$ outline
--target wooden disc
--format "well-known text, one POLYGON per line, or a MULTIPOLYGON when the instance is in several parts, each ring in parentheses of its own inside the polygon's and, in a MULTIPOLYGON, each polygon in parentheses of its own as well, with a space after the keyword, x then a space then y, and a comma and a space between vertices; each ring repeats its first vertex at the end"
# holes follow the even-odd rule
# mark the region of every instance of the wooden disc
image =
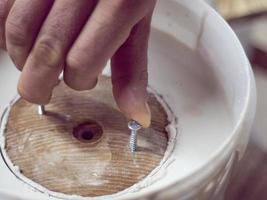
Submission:
POLYGON ((70 89, 62 82, 56 87, 50 104, 46 106, 46 114, 42 116, 37 114, 37 106, 20 99, 13 105, 9 114, 5 131, 6 137, 6 152, 13 164, 19 167, 23 175, 51 191, 58 192, 70 195, 91 196, 107 195, 121 191, 140 181, 148 175, 160 162, 164 155, 167 145, 168 138, 165 128, 168 122, 166 113, 160 104, 154 96, 150 94, 149 99, 152 115, 152 124, 150 128, 146 129, 141 129, 138 134, 138 148, 135 155, 131 154, 128 148, 129 137, 130 135, 127 126, 127 120, 118 110, 112 96, 111 89, 110 79, 105 77, 101 77, 97 86, 93 91, 78 92, 70 89))

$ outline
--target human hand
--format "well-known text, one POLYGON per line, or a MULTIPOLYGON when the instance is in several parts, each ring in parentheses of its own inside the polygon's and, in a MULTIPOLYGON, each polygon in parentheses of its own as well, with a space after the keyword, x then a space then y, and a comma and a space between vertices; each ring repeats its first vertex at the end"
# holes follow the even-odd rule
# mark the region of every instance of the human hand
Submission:
POLYGON ((107 61, 111 58, 112 81, 114 98, 120 109, 127 117, 135 120, 145 127, 149 126, 151 117, 149 107, 146 102, 147 72, 147 50, 152 12, 155 4, 155 0, 32 0, 0 0, 0 45, 6 48, 15 65, 22 71, 18 85, 18 91, 23 98, 33 103, 45 105, 49 102, 53 89, 57 85, 59 74, 64 70, 64 81, 70 87, 77 90, 86 90, 94 88, 97 82, 97 78, 107 61))

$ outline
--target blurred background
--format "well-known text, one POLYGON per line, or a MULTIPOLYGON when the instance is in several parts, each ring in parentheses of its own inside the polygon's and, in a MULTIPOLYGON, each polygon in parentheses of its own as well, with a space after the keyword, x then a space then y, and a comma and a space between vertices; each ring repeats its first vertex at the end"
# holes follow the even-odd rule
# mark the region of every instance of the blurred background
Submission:
POLYGON ((251 137, 246 153, 243 159, 235 168, 230 179, 225 198, 227 200, 267 200, 267 0, 205 0, 210 4, 226 19, 238 36, 247 54, 252 66, 255 75, 258 97, 256 119, 252 130, 251 137))

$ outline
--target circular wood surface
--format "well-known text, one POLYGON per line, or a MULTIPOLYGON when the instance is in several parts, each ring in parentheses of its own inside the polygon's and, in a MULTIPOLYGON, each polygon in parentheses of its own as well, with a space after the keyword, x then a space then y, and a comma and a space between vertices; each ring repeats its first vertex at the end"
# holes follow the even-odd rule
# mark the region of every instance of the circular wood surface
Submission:
POLYGON ((70 89, 62 82, 56 87, 50 104, 45 107, 47 111, 45 115, 41 116, 37 114, 37 106, 20 99, 12 106, 9 116, 5 132, 6 136, 6 152, 13 164, 19 167, 23 175, 46 188, 52 191, 71 195, 90 196, 96 196, 112 194, 123 190, 142 180, 159 164, 164 155, 167 145, 168 137, 164 127, 168 124, 166 113, 160 104, 152 94, 149 95, 149 104, 151 108, 152 116, 152 123, 150 128, 146 129, 141 129, 138 134, 138 149, 134 156, 128 149, 129 133, 127 126, 127 120, 118 110, 112 96, 110 79, 105 77, 100 77, 97 87, 93 91, 78 92, 70 89), (90 130, 85 137, 80 140, 80 133, 89 127, 90 130), (85 125, 80 130, 79 125, 85 125))

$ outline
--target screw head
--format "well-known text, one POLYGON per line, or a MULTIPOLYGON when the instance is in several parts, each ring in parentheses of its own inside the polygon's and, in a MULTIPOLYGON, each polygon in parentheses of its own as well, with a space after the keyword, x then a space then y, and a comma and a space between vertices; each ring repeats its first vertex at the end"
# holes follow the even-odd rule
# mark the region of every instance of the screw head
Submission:
POLYGON ((139 124, 139 123, 134 120, 132 120, 128 122, 128 128, 133 131, 137 131, 143 127, 139 124))

